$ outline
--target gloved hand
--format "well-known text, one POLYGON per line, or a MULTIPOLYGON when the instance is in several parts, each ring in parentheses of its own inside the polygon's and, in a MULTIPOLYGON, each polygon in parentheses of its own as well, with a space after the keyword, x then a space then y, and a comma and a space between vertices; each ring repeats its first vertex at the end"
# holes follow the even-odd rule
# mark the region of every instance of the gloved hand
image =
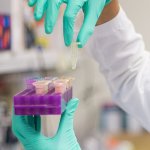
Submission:
POLYGON ((40 116, 35 117, 29 116, 16 116, 13 112, 12 121, 12 126, 13 132, 17 137, 19 140, 23 145, 25 149, 26 150, 81 150, 76 138, 73 128, 73 121, 74 113, 77 108, 79 100, 77 99, 72 99, 67 105, 65 112, 62 114, 58 130, 55 136, 51 138, 46 137, 40 133, 41 124, 40 117, 40 116))
POLYGON ((59 9, 62 3, 66 3, 67 5, 64 16, 63 21, 64 40, 67 47, 68 46, 71 44, 71 43, 73 39, 74 29, 74 25, 76 17, 80 9, 83 9, 84 15, 84 20, 81 28, 78 35, 77 40, 80 44, 79 48, 80 47, 83 47, 86 43, 89 38, 92 34, 97 21, 104 8, 111 0, 28 0, 28 2, 29 6, 33 7, 36 3, 34 14, 36 20, 40 20, 43 16, 46 10, 45 27, 45 29, 46 33, 50 33, 52 32, 58 16, 59 9))

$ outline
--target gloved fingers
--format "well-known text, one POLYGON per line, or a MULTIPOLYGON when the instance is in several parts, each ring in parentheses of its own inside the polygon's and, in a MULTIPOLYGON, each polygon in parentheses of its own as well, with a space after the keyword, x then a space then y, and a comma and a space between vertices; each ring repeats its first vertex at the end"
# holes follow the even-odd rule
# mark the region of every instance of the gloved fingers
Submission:
POLYGON ((22 135, 24 134, 22 134, 18 131, 15 131, 15 133, 13 132, 18 139, 21 143, 25 142, 26 138, 22 135))
POLYGON ((83 7, 85 0, 71 0, 69 1, 68 1, 67 5, 63 19, 63 25, 64 39, 66 46, 68 46, 72 43, 74 32, 74 28, 75 20, 80 9, 83 7))
POLYGON ((26 120, 26 116, 21 116, 13 114, 12 121, 12 125, 13 129, 19 132, 21 132, 25 130, 27 125, 28 125, 27 121, 26 120))
POLYGON ((24 122, 26 118, 24 117, 26 116, 17 116, 14 114, 14 110, 12 110, 12 130, 14 134, 15 136, 16 134, 16 137, 20 140, 24 140, 25 137, 22 135, 20 131, 21 131, 22 126, 22 122, 24 122))
POLYGON ((98 6, 98 4, 95 6, 92 2, 91 0, 90 3, 86 3, 84 6, 84 19, 83 24, 81 28, 77 38, 77 43, 78 41, 80 43, 79 47, 82 48, 86 43, 92 34, 93 34, 95 26, 100 15, 101 14, 106 2, 106 0, 101 0, 101 2, 98 6))
POLYGON ((15 134, 19 127, 20 128, 22 124, 22 122, 19 121, 22 119, 24 119, 25 121, 25 116, 19 116, 15 115, 14 111, 14 107, 12 107, 12 130, 14 133, 15 134), (21 124, 19 124, 20 122, 21 124))
POLYGON ((65 131, 69 129, 73 129, 73 120, 74 114, 78 106, 79 102, 80 101, 76 98, 75 98, 71 100, 70 100, 67 105, 65 112, 63 113, 61 117, 59 126, 58 131, 59 132, 65 131))
POLYGON ((44 11, 47 9, 45 9, 47 1, 48 0, 38 0, 36 4, 34 12, 34 16, 35 20, 39 20, 43 17, 44 13, 44 11))
POLYGON ((106 0, 105 6, 106 5, 107 5, 112 1, 110 0, 106 0))
POLYGON ((35 130, 39 132, 41 131, 41 117, 39 116, 26 116, 27 122, 29 125, 31 127, 35 130))
POLYGON ((28 125, 35 129, 34 118, 34 116, 25 116, 27 124, 30 124, 28 125))
POLYGON ((26 139, 20 131, 20 129, 22 126, 22 124, 19 124, 21 123, 17 121, 21 119, 25 121, 26 120, 25 116, 18 116, 14 114, 14 107, 12 107, 12 131, 16 137, 17 137, 20 142, 22 142, 26 140, 26 139))
POLYGON ((77 108, 79 103, 79 99, 75 98, 73 99, 71 99, 68 103, 66 107, 66 110, 64 114, 66 118, 66 119, 70 119, 68 118, 67 117, 69 117, 73 118, 75 112, 77 108))
POLYGON ((26 136, 25 131, 24 132, 20 132, 18 129, 15 133, 16 136, 20 142, 21 143, 24 145, 27 145, 31 142, 35 140, 33 139, 36 139, 38 137, 37 134, 31 133, 33 134, 28 134, 28 132, 26 136))
POLYGON ((36 131, 40 132, 41 130, 41 117, 39 116, 34 116, 35 129, 36 131))
POLYGON ((28 4, 31 8, 32 7, 36 4, 37 0, 28 0, 28 4))
POLYGON ((63 1, 61 0, 48 0, 47 5, 46 13, 45 22, 45 32, 48 34, 50 34, 53 30, 57 20, 59 12, 59 9, 63 1))
MULTIPOLYGON (((37 133, 39 133, 35 130, 27 123, 26 116, 23 116, 15 115, 14 112, 13 110, 12 121, 12 129, 15 135, 20 135, 21 135, 20 139, 22 136, 22 140, 26 138, 31 138, 28 136, 36 136, 37 133)), ((20 138, 18 136, 16 137, 20 138)))
POLYGON ((32 117, 31 119, 32 116, 28 117, 29 116, 18 116, 14 114, 14 113, 13 111, 12 120, 12 130, 14 134, 18 139, 22 144, 23 142, 23 144, 27 142, 28 139, 30 139, 30 133, 29 135, 26 129, 26 127, 24 127, 24 123, 25 125, 29 120, 30 125, 33 124, 33 121, 31 121, 32 117))

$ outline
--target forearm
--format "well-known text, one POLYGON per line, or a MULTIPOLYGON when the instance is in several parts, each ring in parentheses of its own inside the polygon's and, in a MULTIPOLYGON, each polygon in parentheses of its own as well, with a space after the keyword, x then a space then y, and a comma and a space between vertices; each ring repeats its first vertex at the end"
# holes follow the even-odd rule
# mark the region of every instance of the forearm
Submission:
POLYGON ((116 17, 118 13, 120 8, 118 0, 113 0, 106 6, 105 7, 100 17, 99 16, 99 21, 98 19, 96 26, 97 24, 97 26, 105 23, 110 21, 111 20, 115 17, 116 17))

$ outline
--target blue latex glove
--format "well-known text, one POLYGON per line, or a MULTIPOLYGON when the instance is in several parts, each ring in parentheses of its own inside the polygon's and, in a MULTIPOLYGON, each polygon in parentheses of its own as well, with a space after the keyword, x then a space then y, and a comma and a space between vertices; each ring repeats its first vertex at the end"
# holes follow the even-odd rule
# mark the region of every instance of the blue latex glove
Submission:
POLYGON ((58 16, 59 10, 60 7, 62 3, 66 3, 67 5, 65 12, 63 21, 64 39, 66 46, 68 46, 72 43, 74 31, 74 25, 76 17, 78 13, 81 9, 83 9, 84 15, 84 20, 81 28, 77 38, 77 42, 81 43, 79 47, 83 47, 86 43, 89 38, 92 34, 97 21, 104 8, 111 0, 28 0, 29 2, 29 6, 33 7, 36 3, 34 14, 36 20, 40 20, 43 16, 46 10, 45 27, 45 29, 46 33, 50 33, 52 32, 56 22, 58 16))
POLYGON ((54 137, 50 138, 43 136, 40 131, 41 129, 41 121, 40 116, 33 117, 31 116, 16 116, 13 112, 12 121, 12 126, 13 132, 19 140, 23 145, 25 149, 26 150, 81 150, 81 149, 77 141, 73 128, 73 121, 74 113, 77 108, 79 101, 78 99, 72 99, 67 105, 67 107, 64 113, 62 114, 59 126, 57 133, 54 137))

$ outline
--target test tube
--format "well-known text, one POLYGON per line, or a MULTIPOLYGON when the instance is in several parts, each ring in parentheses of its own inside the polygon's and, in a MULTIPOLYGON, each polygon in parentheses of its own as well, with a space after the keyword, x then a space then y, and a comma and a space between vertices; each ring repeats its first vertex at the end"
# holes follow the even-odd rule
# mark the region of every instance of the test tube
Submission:
POLYGON ((48 76, 43 79, 48 80, 49 80, 53 81, 59 78, 56 77, 53 77, 49 76, 51 77, 48 76))
POLYGON ((66 91, 67 87, 67 85, 64 81, 60 80, 56 80, 55 82, 54 80, 55 93, 64 93, 66 91))
POLYGON ((35 82, 41 78, 42 77, 34 77, 26 79, 25 83, 26 81, 26 85, 27 89, 32 89, 34 87, 33 84, 35 82))
POLYGON ((74 79, 75 78, 68 77, 70 78, 64 77, 59 78, 64 82, 66 83, 67 87, 68 88, 72 87, 72 83, 74 79))
POLYGON ((76 69, 77 64, 79 55, 79 50, 78 45, 81 43, 77 42, 73 42, 71 45, 71 50, 72 58, 71 56, 72 62, 72 68, 73 70, 76 69))
POLYGON ((34 87, 33 84, 35 81, 34 79, 27 79, 26 81, 26 85, 27 89, 32 89, 34 87))
POLYGON ((42 95, 48 93, 49 85, 53 82, 49 80, 50 81, 45 80, 41 80, 41 81, 34 82, 33 85, 35 86, 36 94, 42 95))

